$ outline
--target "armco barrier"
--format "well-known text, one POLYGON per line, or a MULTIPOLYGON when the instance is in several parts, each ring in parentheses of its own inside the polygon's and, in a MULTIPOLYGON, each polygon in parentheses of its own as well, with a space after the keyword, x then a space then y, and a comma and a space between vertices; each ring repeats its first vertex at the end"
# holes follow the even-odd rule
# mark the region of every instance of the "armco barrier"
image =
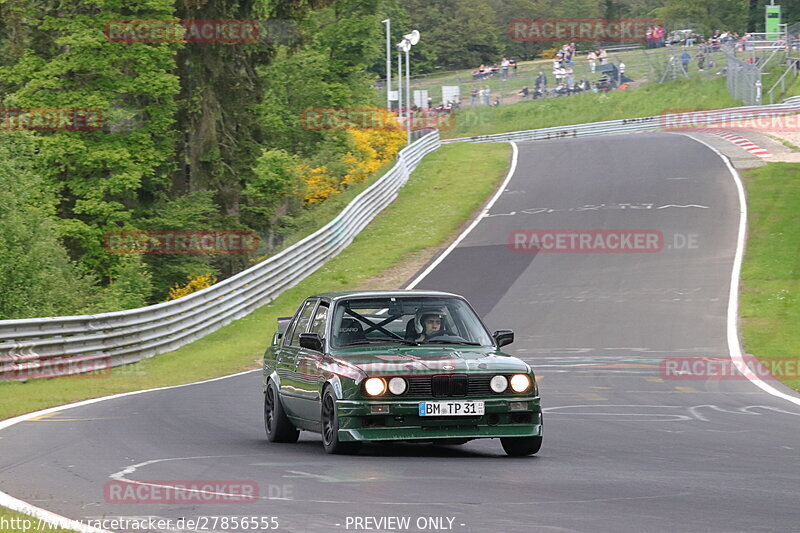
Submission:
POLYGON ((97 368, 122 365, 176 349, 206 335, 268 303, 285 290, 297 284, 346 247, 361 230, 383 209, 392 202, 422 158, 440 147, 439 132, 431 132, 401 151, 393 168, 348 204, 336 218, 318 231, 272 257, 215 285, 176 300, 141 308, 103 314, 0 321, 0 379, 20 379, 40 375, 57 375, 84 372, 95 362, 97 368), (70 367, 72 361, 82 362, 70 367))
MULTIPOLYGON (((484 142, 533 141, 586 136, 658 131, 664 129, 663 124, 676 123, 682 114, 664 115, 572 125, 479 136, 443 140, 442 143, 465 142, 484 142)), ((800 112, 800 95, 786 99, 780 104, 731 108, 719 110, 696 112, 704 115, 706 126, 730 120, 733 112, 742 120, 748 120, 786 115, 800 112)))

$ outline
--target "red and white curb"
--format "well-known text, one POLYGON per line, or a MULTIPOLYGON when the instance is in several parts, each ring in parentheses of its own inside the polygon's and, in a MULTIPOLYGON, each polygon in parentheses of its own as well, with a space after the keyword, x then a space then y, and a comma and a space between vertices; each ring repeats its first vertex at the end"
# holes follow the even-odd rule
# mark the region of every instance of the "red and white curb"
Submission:
POLYGON ((723 132, 713 132, 717 135, 735 144, 744 150, 758 157, 767 158, 773 155, 770 151, 755 144, 751 141, 735 134, 723 132))

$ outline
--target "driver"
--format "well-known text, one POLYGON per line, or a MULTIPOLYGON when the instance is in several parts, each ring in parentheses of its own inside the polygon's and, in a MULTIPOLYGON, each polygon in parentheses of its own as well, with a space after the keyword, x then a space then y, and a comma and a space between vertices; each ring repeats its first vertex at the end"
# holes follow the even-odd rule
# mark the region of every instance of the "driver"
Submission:
POLYGON ((429 311, 425 311, 419 316, 416 331, 420 335, 414 339, 417 342, 423 342, 431 338, 445 334, 444 327, 445 318, 442 313, 429 311))

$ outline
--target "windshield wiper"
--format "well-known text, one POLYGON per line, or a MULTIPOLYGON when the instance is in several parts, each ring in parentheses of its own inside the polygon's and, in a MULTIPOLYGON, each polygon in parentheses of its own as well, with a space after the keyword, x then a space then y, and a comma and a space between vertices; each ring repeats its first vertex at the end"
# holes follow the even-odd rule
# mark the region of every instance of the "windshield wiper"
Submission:
POLYGON ((418 346, 419 344, 415 341, 402 338, 397 338, 382 337, 378 338, 373 338, 369 340, 375 340, 387 342, 397 342, 402 343, 408 345, 418 346))
POLYGON ((446 339, 437 339, 436 338, 425 341, 427 343, 432 343, 453 344, 457 344, 475 346, 481 346, 481 344, 476 342, 462 341, 446 339))
POLYGON ((361 339, 342 344, 341 346, 348 346, 355 345, 368 344, 376 342, 397 342, 409 345, 419 346, 415 341, 399 338, 377 337, 375 338, 361 339))

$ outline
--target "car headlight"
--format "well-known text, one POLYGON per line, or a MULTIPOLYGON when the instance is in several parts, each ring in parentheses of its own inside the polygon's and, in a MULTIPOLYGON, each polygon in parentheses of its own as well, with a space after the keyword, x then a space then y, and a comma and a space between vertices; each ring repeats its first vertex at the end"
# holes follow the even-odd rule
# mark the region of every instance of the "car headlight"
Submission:
POLYGON ((398 377, 394 377, 389 380, 388 388, 391 393, 395 395, 400 395, 404 393, 407 388, 407 384, 405 379, 398 377))
POLYGON ((490 381, 490 386, 492 390, 496 393, 501 393, 505 391, 508 385, 508 381, 506 377, 502 375, 497 375, 492 377, 490 381))
POLYGON ((365 389, 367 393, 371 396, 379 396, 385 393, 386 389, 386 382, 381 378, 373 377, 367 379, 365 383, 365 389))
POLYGON ((526 391, 531 386, 531 382, 530 377, 526 374, 517 374, 512 377, 510 382, 512 390, 517 393, 521 393, 526 391))

